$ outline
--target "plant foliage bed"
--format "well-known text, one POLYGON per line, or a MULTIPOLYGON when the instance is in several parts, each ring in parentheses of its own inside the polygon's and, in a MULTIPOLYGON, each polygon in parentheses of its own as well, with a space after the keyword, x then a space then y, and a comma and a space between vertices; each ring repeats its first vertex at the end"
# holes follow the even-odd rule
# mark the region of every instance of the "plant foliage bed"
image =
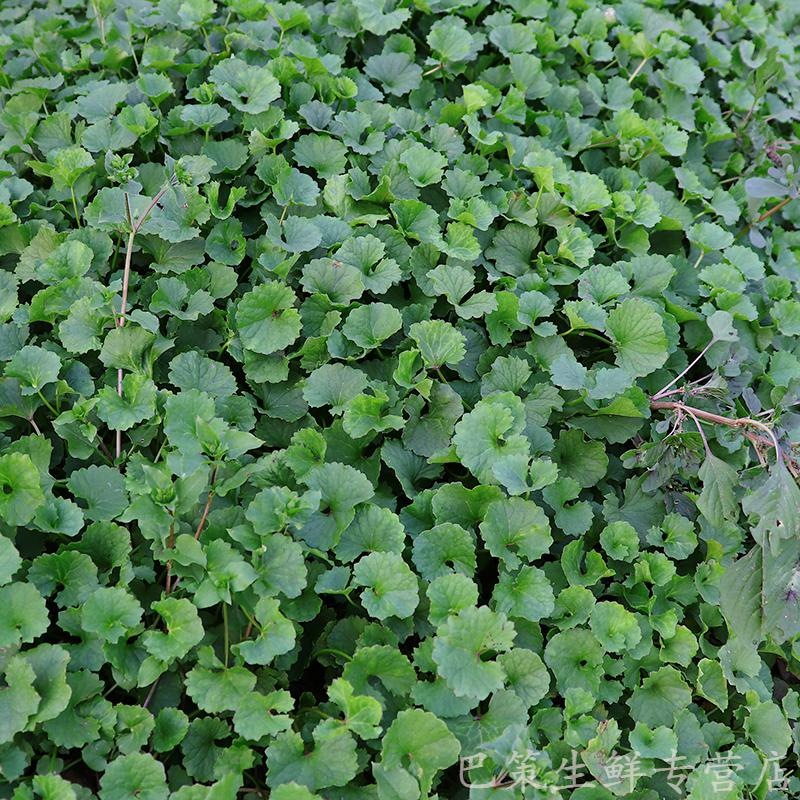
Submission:
POLYGON ((798 2, 548 2, 544 0, 337 0, 327 3, 191 0, 10 1, 0 8, 0 267, 0 797, 18 800, 314 800, 389 800, 514 798, 756 800, 796 797, 800 707, 800 502, 794 446, 800 432, 800 236, 794 165, 799 153, 798 2))

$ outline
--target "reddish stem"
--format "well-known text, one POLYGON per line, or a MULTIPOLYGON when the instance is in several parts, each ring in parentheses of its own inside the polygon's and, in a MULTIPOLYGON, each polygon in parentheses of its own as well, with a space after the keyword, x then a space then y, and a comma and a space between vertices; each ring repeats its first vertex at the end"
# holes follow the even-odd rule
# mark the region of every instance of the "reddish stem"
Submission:
POLYGON ((779 211, 795 198, 790 196, 785 198, 759 216, 758 219, 753 222, 748 224, 737 233, 737 238, 741 237, 745 232, 749 230, 754 226, 758 225, 779 211))
POLYGON ((215 483, 217 475, 217 467, 215 466, 212 471, 209 490, 207 498, 202 515, 195 534, 194 539, 198 540, 204 528, 210 509, 213 500, 215 483))
POLYGON ((765 212, 757 219, 755 224, 759 224, 771 216, 779 211, 789 203, 794 198, 790 196, 785 198, 778 203, 767 211, 765 212))
POLYGON ((776 437, 769 426, 748 417, 738 418, 731 418, 686 405, 679 401, 667 401, 650 399, 650 407, 654 410, 665 410, 685 413, 689 416, 712 423, 740 429, 743 435, 754 445, 775 449, 778 460, 782 458, 793 476, 798 477, 798 472, 790 456, 783 453, 776 437), (761 436, 746 429, 749 427, 754 427, 766 432, 769 436, 761 436))

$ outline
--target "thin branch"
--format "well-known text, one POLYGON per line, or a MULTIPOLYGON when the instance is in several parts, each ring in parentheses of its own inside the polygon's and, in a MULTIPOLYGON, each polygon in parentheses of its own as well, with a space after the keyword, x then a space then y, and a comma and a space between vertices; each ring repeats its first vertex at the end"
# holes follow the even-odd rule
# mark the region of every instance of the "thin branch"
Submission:
POLYGON ((737 137, 738 139, 738 134, 742 129, 746 128, 755 110, 757 103, 762 99, 763 95, 756 95, 746 115, 740 122, 737 127, 737 137))
POLYGON ((195 540, 199 540, 201 534, 204 528, 210 509, 213 500, 215 485, 217 474, 217 467, 215 466, 212 471, 209 490, 208 493, 202 516, 194 536, 195 540))
POLYGON ((749 418, 739 418, 738 423, 742 426, 752 426, 764 431, 768 434, 775 449, 777 454, 777 458, 780 459, 782 455, 782 451, 779 442, 772 429, 767 425, 761 422, 748 417, 749 418))
POLYGON ((107 459, 110 463, 114 464, 114 459, 110 451, 103 441, 98 436, 98 445, 102 453, 107 459))
POLYGON ((758 225, 782 209, 795 198, 790 196, 785 198, 763 213, 753 222, 747 224, 738 233, 736 238, 740 238, 745 232, 758 225))
MULTIPOLYGON (((170 558, 167 562, 166 571, 165 590, 165 594, 169 596, 171 589, 171 581, 172 561, 170 558)), ((168 548, 171 550, 174 546, 174 534, 175 524, 174 513, 173 511, 168 534, 168 548)))
POLYGON ((444 68, 444 63, 440 63, 435 66, 429 69, 422 73, 422 77, 430 75, 438 71, 439 70, 444 68))
POLYGON ((702 424, 695 414, 686 408, 686 412, 690 417, 693 421, 703 442, 706 454, 709 455, 711 454, 711 450, 706 436, 702 428, 702 424))
POLYGON ((713 335, 709 342, 703 349, 699 355, 680 373, 653 396, 653 399, 656 400, 666 395, 668 390, 683 377, 698 363, 717 340, 713 335))
POLYGON ((647 63, 650 57, 644 57, 639 63, 632 74, 630 76, 627 81, 629 84, 633 82, 647 63))
POLYGON ((134 223, 130 203, 128 192, 124 192, 124 202, 126 217, 128 225, 131 230, 134 228, 134 223))
POLYGON ((160 678, 157 678, 153 683, 142 705, 143 708, 147 708, 154 694, 158 684, 160 678))
POLYGON ((790 196, 785 198, 762 214, 759 217, 754 224, 759 224, 767 219, 771 216, 779 211, 795 198, 790 196))
POLYGON ((222 605, 224 644, 224 666, 227 670, 229 663, 230 640, 229 635, 228 606, 224 601, 222 605))
MULTIPOLYGON (((166 193, 174 185, 175 177, 174 174, 156 195, 134 224, 131 210, 129 197, 126 192, 124 196, 126 214, 130 230, 127 244, 123 275, 123 283, 120 312, 115 321, 116 326, 121 328, 125 325, 133 248, 135 237, 142 227, 150 214, 166 193)), ((115 448, 117 460, 121 457, 122 449, 122 430, 117 430, 115 448)), ((119 367, 117 375, 117 395, 122 398, 123 390, 123 369, 119 367)))
POLYGON ((732 418, 686 405, 685 403, 678 401, 667 401, 651 398, 650 405, 651 409, 673 411, 691 416, 697 419, 741 430, 743 435, 747 439, 756 447, 776 449, 776 459, 782 459, 793 476, 797 478, 799 474, 797 467, 790 455, 783 452, 773 431, 768 425, 748 417, 738 418, 732 418), (769 436, 763 436, 747 430, 748 427, 753 427, 766 432, 769 436))

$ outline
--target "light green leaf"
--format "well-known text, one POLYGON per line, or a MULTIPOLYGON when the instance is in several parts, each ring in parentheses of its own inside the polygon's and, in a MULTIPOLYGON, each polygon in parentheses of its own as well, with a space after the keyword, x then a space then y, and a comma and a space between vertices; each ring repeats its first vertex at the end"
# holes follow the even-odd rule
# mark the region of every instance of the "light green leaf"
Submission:
POLYGON ((388 552, 366 554, 356 564, 353 571, 353 580, 356 585, 364 587, 360 600, 370 615, 382 620, 392 616, 404 619, 412 614, 418 603, 417 579, 399 554, 388 552))
POLYGON ((291 345, 300 334, 301 324, 299 313, 294 307, 296 297, 292 289, 274 280, 256 287, 244 295, 238 306, 236 313, 236 323, 242 342, 248 349, 267 355, 284 349, 291 345))
POLYGON ((635 377, 646 376, 664 364, 668 358, 667 341, 661 317, 650 303, 637 297, 625 300, 609 314, 606 328, 615 346, 617 363, 635 377))

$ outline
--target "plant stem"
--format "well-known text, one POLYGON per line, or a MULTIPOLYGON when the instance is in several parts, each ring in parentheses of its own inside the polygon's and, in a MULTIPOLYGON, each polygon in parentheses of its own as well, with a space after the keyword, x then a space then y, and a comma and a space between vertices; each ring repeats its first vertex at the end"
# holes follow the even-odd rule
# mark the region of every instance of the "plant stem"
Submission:
POLYGON ((229 636, 228 613, 227 604, 223 602, 222 606, 224 642, 224 666, 227 670, 229 662, 229 636))
POLYGON ((214 490, 217 474, 217 467, 215 466, 212 471, 209 490, 203 512, 194 537, 198 541, 206 522, 214 496, 214 490))
POLYGON ((435 66, 429 69, 422 73, 423 77, 430 75, 436 72, 444 67, 444 63, 440 63, 435 66))
POLYGON ((699 266, 703 259, 705 255, 705 251, 701 251, 701 252, 697 258, 693 265, 694 270, 698 269, 699 266))
POLYGON ((59 412, 54 408, 44 396, 40 389, 36 392, 38 396, 42 402, 46 407, 54 416, 58 416, 59 412))
POLYGON ((36 434, 41 436, 42 434, 33 416, 29 417, 29 421, 34 430, 36 434))
POLYGON ((650 409, 674 411, 685 414, 699 420, 734 428, 742 429, 742 433, 752 444, 763 447, 775 448, 777 460, 783 459, 793 476, 798 477, 798 472, 790 457, 784 454, 776 436, 770 427, 761 422, 748 417, 736 418, 731 418, 693 407, 679 401, 666 401, 650 398, 650 409), (767 437, 756 434, 747 430, 748 427, 754 427, 767 433, 767 437))
POLYGON ((562 337, 575 333, 586 337, 595 339, 602 342, 607 345, 611 345, 612 343, 609 339, 588 329, 571 329, 561 334, 562 337))
POLYGON ((633 72, 628 79, 628 84, 632 83, 647 63, 650 57, 643 57, 633 72))
POLYGON ((105 47, 107 43, 105 31, 105 22, 97 2, 92 2, 92 6, 96 19, 99 33, 102 45, 105 47))
MULTIPOLYGON (((165 593, 169 595, 171 588, 171 579, 172 561, 170 558, 167 562, 165 588, 165 593)), ((168 548, 172 549, 174 545, 174 528, 175 526, 174 513, 172 513, 172 517, 168 533, 168 548)))
POLYGON ((669 389, 679 380, 689 372, 702 358, 710 348, 717 340, 713 335, 709 342, 703 349, 699 355, 680 373, 671 381, 655 394, 652 399, 657 400, 667 394, 669 389))
POLYGON ((74 190, 74 186, 70 185, 70 192, 74 214, 75 216, 77 227, 81 228, 81 221, 80 216, 78 211, 76 198, 74 190))
POLYGON ((737 238, 741 237, 745 232, 749 230, 754 226, 758 225, 782 209, 795 198, 790 196, 782 200, 762 214, 753 222, 748 224, 738 232, 737 238))
POLYGON ((142 705, 143 708, 147 708, 154 694, 159 681, 158 677, 153 683, 150 688, 146 697, 142 705))
POLYGON ((790 196, 785 198, 759 216, 755 224, 758 224, 764 221, 787 205, 794 198, 790 196))
POLYGON ((101 455, 112 465, 114 464, 114 458, 109 450, 102 440, 98 436, 98 446, 100 450, 101 455))
MULTIPOLYGON (((127 299, 129 287, 133 245, 137 229, 135 224, 129 234, 126 250, 126 254, 123 275, 123 285, 120 312, 115 321, 116 326, 120 328, 124 327, 126 315, 127 299)), ((115 435, 116 439, 115 446, 116 458, 120 459, 122 448, 122 434, 121 430, 117 430, 115 435)), ((119 367, 117 375, 117 393, 120 398, 123 394, 123 369, 119 367)))
POLYGON ((707 455, 711 455, 711 450, 706 436, 702 428, 702 424, 696 415, 691 411, 687 407, 686 411, 696 426, 704 445, 705 451, 707 455))
MULTIPOLYGON (((165 186, 159 191, 145 210, 134 223, 130 215, 130 209, 127 193, 124 197, 131 227, 128 238, 123 275, 123 285, 120 312, 116 319, 116 326, 120 328, 125 327, 127 302, 130 279, 133 246, 136 235, 144 224, 150 214, 173 184, 174 176, 172 176, 165 186)), ((119 367, 117 377, 117 395, 122 398, 123 388, 123 370, 119 367)), ((122 433, 119 429, 116 433, 116 458, 120 459, 122 450, 122 433)))
POLYGON ((329 648, 325 647, 327 648, 322 648, 315 651, 312 657, 317 656, 323 654, 329 654, 338 656, 344 659, 348 662, 352 660, 352 656, 345 652, 341 650, 334 648, 329 648))

